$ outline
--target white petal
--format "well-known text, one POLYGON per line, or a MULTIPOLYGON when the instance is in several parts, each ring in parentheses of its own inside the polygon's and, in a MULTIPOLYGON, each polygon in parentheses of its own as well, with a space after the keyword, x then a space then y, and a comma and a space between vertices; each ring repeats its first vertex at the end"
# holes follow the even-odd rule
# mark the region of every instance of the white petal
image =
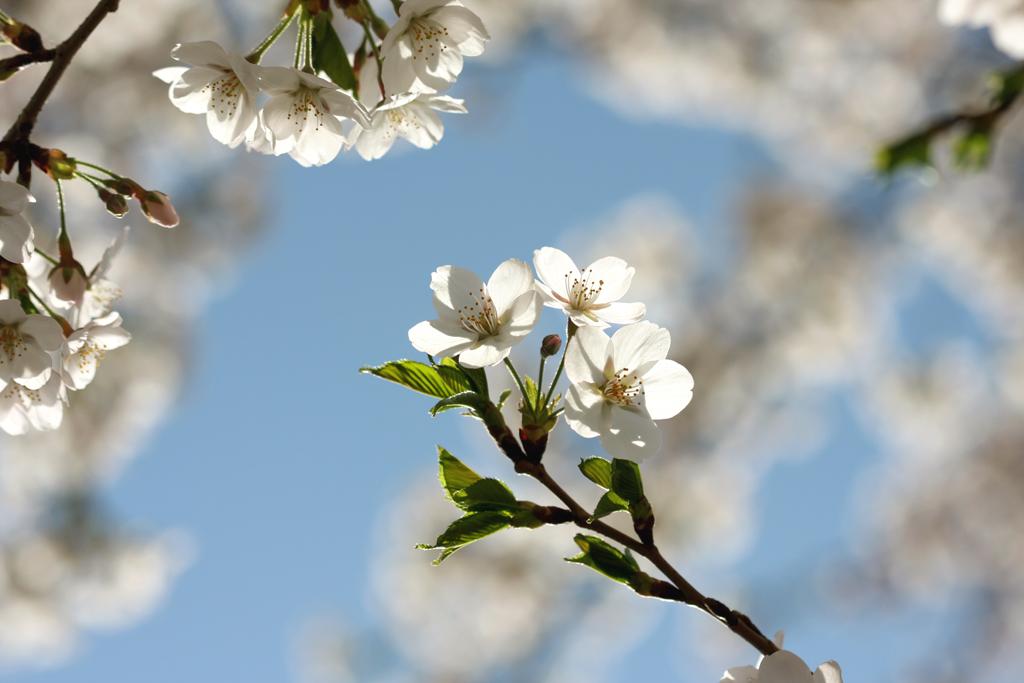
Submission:
POLYGON ((0 324, 13 325, 19 324, 28 317, 22 308, 19 302, 11 299, 0 300, 0 324))
POLYGON ((52 318, 42 315, 31 315, 18 326, 21 334, 31 336, 41 348, 47 351, 56 351, 63 345, 64 338, 61 326, 52 318))
POLYGON ((557 297, 567 297, 572 282, 580 278, 580 273, 574 262, 564 251, 551 247, 544 247, 534 252, 534 266, 539 278, 557 297))
POLYGON ((577 330, 573 337, 569 340, 565 355, 565 373, 572 384, 589 383, 603 385, 607 379, 605 373, 611 353, 611 341, 605 333, 595 328, 584 327, 577 330))
POLYGON ((842 678, 841 670, 837 662, 830 660, 820 665, 813 675, 813 683, 843 683, 842 678))
POLYGON ((495 270, 487 282, 487 290, 494 304, 496 312, 500 317, 509 310, 513 302, 525 293, 532 291, 533 278, 529 266, 523 261, 516 259, 509 259, 500 264, 495 270))
POLYGON ((622 259, 608 256, 598 259, 587 268, 591 273, 590 281, 596 280, 603 283, 601 290, 595 301, 598 304, 615 302, 622 298, 629 289, 636 269, 631 267, 622 259))
POLYGON ((609 409, 602 395, 593 384, 570 384, 565 397, 565 420, 571 429, 584 438, 593 438, 599 436, 602 430, 606 428, 609 409))
POLYGON ((513 303, 507 315, 507 320, 502 319, 502 336, 511 338, 510 343, 515 344, 531 332, 539 318, 542 307, 539 295, 534 291, 528 291, 517 298, 513 303))
POLYGON ((24 216, 20 215, 0 215, 0 255, 7 260, 17 263, 23 263, 28 259, 32 246, 33 231, 31 225, 24 216))
POLYGON ((773 681, 798 683, 804 681, 809 681, 812 675, 810 670, 802 659, 788 650, 780 650, 765 657, 759 668, 759 677, 761 681, 769 683, 773 681))
POLYGON ((475 336, 471 336, 468 332, 456 330, 439 324, 440 321, 423 321, 409 330, 408 335, 410 343, 419 351, 435 356, 447 356, 456 355, 476 341, 475 336))
POLYGON ((469 270, 454 266, 442 266, 432 273, 430 286, 439 302, 448 308, 457 311, 466 306, 474 307, 484 292, 484 283, 476 274, 469 270))
POLYGON ((658 360, 640 372, 643 383, 645 407, 653 420, 668 419, 675 416, 686 407, 692 398, 694 383, 691 373, 682 365, 672 360, 658 360))
POLYGON ((12 357, 4 353, 0 353, 0 377, 9 381, 15 381, 29 389, 39 389, 50 377, 52 365, 52 357, 34 344, 28 343, 12 357))
POLYGON ((749 666, 734 667, 725 671, 721 679, 721 683, 757 683, 759 673, 757 667, 749 666))
POLYGON ((449 35, 457 45, 460 52, 467 56, 478 56, 483 53, 485 44, 490 37, 480 18, 473 12, 465 7, 455 5, 440 8, 431 14, 431 18, 445 26, 449 35))
POLYGON ((28 190, 24 187, 14 182, 0 180, 0 213, 13 214, 23 213, 29 202, 34 201, 28 190))
POLYGON ((470 368, 479 368, 492 366, 502 362, 510 354, 510 346, 503 344, 499 338, 491 337, 479 342, 467 349, 459 353, 459 363, 470 368))
POLYGON ((646 313, 646 306, 642 303, 633 303, 615 302, 603 306, 593 308, 589 311, 601 321, 608 324, 623 325, 627 325, 641 321, 644 317, 646 313))
POLYGON ((372 120, 370 127, 357 129, 354 143, 357 151, 363 159, 369 161, 381 158, 392 148, 397 137, 397 133, 386 115, 379 115, 372 120))
POLYGON ((604 449, 612 456, 640 461, 646 456, 657 453, 661 446, 661 435, 658 428, 650 417, 642 412, 627 409, 612 405, 610 409, 610 421, 607 430, 602 433, 601 438, 604 449))
POLYGON ((646 321, 623 327, 616 331, 612 337, 612 353, 615 370, 628 369, 634 371, 646 363, 663 359, 667 356, 670 346, 670 334, 668 330, 649 322, 646 321))
POLYGON ((212 41, 197 41, 177 44, 171 51, 172 59, 199 66, 211 66, 228 68, 228 56, 224 49, 218 44, 212 41))

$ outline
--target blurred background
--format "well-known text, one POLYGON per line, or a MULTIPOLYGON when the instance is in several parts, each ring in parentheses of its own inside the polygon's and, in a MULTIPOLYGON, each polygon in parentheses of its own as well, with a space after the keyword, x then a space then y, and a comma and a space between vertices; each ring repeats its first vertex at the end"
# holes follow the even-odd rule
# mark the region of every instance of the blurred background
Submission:
MULTIPOLYGON (((487 274, 506 257, 529 259, 537 246, 560 245, 580 262, 614 253, 638 268, 630 298, 648 302, 649 318, 673 330, 673 355, 696 376, 695 399, 668 424, 664 451, 644 466, 665 552, 704 591, 735 605, 813 665, 837 658, 848 681, 1000 682, 1024 663, 1024 425, 1024 192, 1023 123, 1011 118, 987 172, 876 179, 869 168, 876 148, 940 112, 983 101, 986 73, 1006 64, 984 33, 940 27, 933 0, 470 0, 494 37, 483 59, 472 61, 452 94, 466 98, 470 115, 450 118, 444 142, 428 153, 405 147, 372 164, 351 155, 319 170, 223 148, 210 138, 201 119, 178 113, 151 74, 178 41, 212 39, 241 52, 253 46, 276 20, 279 2, 124 0, 77 57, 40 121, 40 140, 170 192, 184 220, 170 232, 128 216, 134 229, 112 275, 126 294, 120 309, 135 341, 109 357, 94 384, 75 398, 59 433, 4 439, 0 448, 0 678, 37 683, 93 681, 294 681, 298 683, 715 682, 726 667, 755 662, 755 653, 707 616, 642 598, 561 560, 575 551, 568 528, 505 532, 464 550, 436 569, 414 544, 430 540, 456 515, 437 486, 434 446, 440 442, 481 472, 507 480, 523 498, 548 499, 514 475, 473 423, 450 414, 429 418, 429 400, 356 373, 359 366, 412 355, 405 331, 432 314, 427 285, 431 269, 450 262, 487 274)), ((88 265, 121 227, 86 188, 74 188, 70 230, 88 265)), ((82 0, 19 0, 3 6, 56 43, 92 6, 82 0)), ((573 469, 598 446, 559 427, 546 460, 585 502, 597 497, 573 469)), ((0 116, 11 121, 43 71, 35 66, 5 83, 0 116)), ((37 179, 39 243, 56 233, 48 182, 37 179)), ((532 366, 540 333, 517 352, 532 366)), ((546 314, 540 330, 560 332, 561 317, 546 314)))

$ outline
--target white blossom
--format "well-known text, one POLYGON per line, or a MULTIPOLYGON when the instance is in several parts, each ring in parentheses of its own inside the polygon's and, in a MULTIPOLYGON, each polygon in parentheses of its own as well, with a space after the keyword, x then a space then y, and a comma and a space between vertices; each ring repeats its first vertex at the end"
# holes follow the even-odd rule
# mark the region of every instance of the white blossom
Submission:
POLYGON ((462 71, 464 56, 477 56, 483 53, 485 42, 490 38, 480 18, 457 0, 406 0, 401 6, 398 19, 388 32, 382 43, 384 81, 397 92, 411 91, 432 92, 442 91, 451 85, 462 71))
POLYGON ((94 378, 99 364, 107 352, 125 346, 131 339, 131 335, 121 327, 122 321, 120 314, 114 312, 90 322, 70 335, 64 343, 62 350, 62 365, 61 372, 62 378, 67 387, 76 390, 84 389, 94 378))
POLYGON ((175 60, 194 65, 190 68, 168 67, 157 71, 153 74, 168 83, 171 102, 184 113, 205 114, 210 133, 218 141, 233 148, 244 140, 248 131, 256 125, 256 96, 259 91, 258 67, 239 55, 227 52, 215 42, 203 41, 179 44, 170 53, 175 60))
POLYGON ((659 450, 662 437, 654 421, 668 419, 679 413, 691 401, 694 382, 688 370, 677 362, 666 359, 670 344, 670 332, 647 321, 619 328, 611 338, 597 327, 580 327, 569 342, 565 357, 565 371, 571 383, 565 399, 565 415, 567 424, 584 438, 600 437, 604 449, 616 457, 636 459, 659 450))
POLYGON ((22 435, 33 429, 41 431, 56 430, 62 422, 64 389, 61 379, 56 373, 52 373, 44 383, 34 388, 29 388, 18 382, 9 382, 0 392, 0 429, 11 435, 22 435))
MULTIPOLYGON (((360 76, 360 100, 365 106, 373 107, 369 114, 369 122, 365 128, 358 128, 353 132, 352 143, 363 159, 372 160, 380 158, 388 152, 398 138, 403 138, 419 148, 430 149, 443 138, 444 125, 436 112, 457 113, 467 113, 463 100, 441 95, 418 92, 409 92, 392 95, 381 101, 379 84, 377 78, 378 69, 374 60, 369 60, 363 67, 360 76)), ((384 88, 389 91, 387 81, 384 88)))
MULTIPOLYGON (((350 94, 339 89, 334 83, 296 69, 284 67, 267 67, 261 70, 261 85, 270 98, 263 108, 261 118, 269 136, 275 156, 288 153, 303 166, 320 166, 333 160, 341 150, 345 141, 345 132, 342 126, 342 119, 351 119, 361 126, 368 125, 366 110, 350 94)), ((257 136, 252 143, 259 147, 260 141, 257 136)))
POLYGON ((70 267, 55 266, 51 271, 48 279, 50 287, 50 298, 58 305, 81 305, 88 287, 88 278, 81 269, 81 265, 76 264, 70 267))
POLYGON ((940 18, 943 23, 951 25, 964 25, 975 28, 986 27, 990 29, 993 41, 998 48, 1009 55, 1019 59, 1024 57, 1024 3, 1020 0, 942 0, 939 11, 940 18))
POLYGON ((813 673, 800 657, 786 650, 779 650, 772 654, 761 658, 756 666, 745 666, 730 668, 723 675, 720 683, 842 683, 842 675, 839 665, 834 661, 828 661, 820 665, 813 673))
POLYGON ((538 294, 533 288, 532 275, 526 263, 511 258, 499 265, 485 285, 475 273, 458 267, 444 265, 433 272, 430 286, 434 293, 433 301, 439 317, 435 320, 421 322, 409 330, 409 340, 417 350, 436 356, 459 356, 459 362, 468 367, 481 367, 495 365, 508 357, 511 348, 529 334, 539 317, 541 306, 538 294))
POLYGON ((33 241, 34 235, 32 227, 23 214, 28 204, 34 200, 25 187, 13 182, 0 180, 0 256, 9 261, 17 263, 25 263, 34 248, 33 241))
POLYGON ((570 257, 561 250, 550 247, 544 247, 534 252, 534 266, 540 280, 537 285, 546 306, 562 309, 576 325, 604 328, 611 324, 630 324, 642 320, 646 311, 645 305, 641 303, 626 303, 619 301, 629 289, 635 270, 622 259, 614 257, 604 257, 595 261, 581 271, 570 257))
POLYGON ((59 350, 64 339, 60 325, 52 318, 42 315, 27 315, 18 301, 7 299, 0 302, 0 379, 7 383, 17 383, 29 389, 40 389, 51 376, 52 360, 50 353, 59 350))
POLYGON ((106 315, 111 312, 114 305, 122 296, 122 290, 113 282, 107 278, 114 259, 122 248, 130 231, 129 226, 125 226, 121 232, 113 239, 104 251, 93 270, 89 279, 89 285, 84 294, 81 303, 75 309, 75 327, 82 327, 92 320, 106 315))

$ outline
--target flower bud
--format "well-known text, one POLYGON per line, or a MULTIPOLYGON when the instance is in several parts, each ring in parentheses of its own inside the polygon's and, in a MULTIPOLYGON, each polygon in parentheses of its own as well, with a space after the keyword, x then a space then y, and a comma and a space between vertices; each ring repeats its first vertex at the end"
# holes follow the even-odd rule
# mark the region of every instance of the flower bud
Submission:
POLYGON ((35 29, 19 21, 12 19, 8 19, 8 21, 0 22, 0 31, 5 39, 13 46, 24 52, 38 52, 43 50, 44 48, 40 35, 35 29))
POLYGON ((178 225, 179 221, 178 215, 168 196, 164 193, 157 191, 144 191, 136 196, 140 203, 142 210, 150 222, 168 228, 172 228, 178 225))
POLYGON ((50 271, 49 280, 52 297, 59 302, 66 304, 81 305, 89 285, 88 278, 82 266, 76 261, 72 261, 70 266, 57 265, 50 271))
POLYGON ((119 218, 123 217, 128 212, 128 207, 126 199, 122 195, 100 188, 98 192, 100 198, 104 203, 109 213, 119 218))
POLYGON ((547 358, 556 355, 560 350, 562 343, 561 337, 555 333, 544 337, 541 344, 540 353, 543 358, 547 358))

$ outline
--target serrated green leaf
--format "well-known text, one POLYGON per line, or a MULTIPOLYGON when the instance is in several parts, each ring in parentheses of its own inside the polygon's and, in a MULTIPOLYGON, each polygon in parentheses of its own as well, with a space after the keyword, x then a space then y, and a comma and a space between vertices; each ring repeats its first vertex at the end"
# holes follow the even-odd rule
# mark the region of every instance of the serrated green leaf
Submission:
POLYGON ((418 392, 437 398, 445 398, 466 391, 466 382, 456 384, 450 383, 446 377, 442 376, 437 368, 417 361, 403 359, 389 362, 379 366, 360 368, 360 372, 373 375, 406 387, 418 392))
POLYGON ((628 512, 630 504, 612 491, 607 491, 601 498, 596 506, 593 514, 590 518, 591 521, 600 519, 614 512, 622 510, 628 512))
POLYGON ((314 17, 313 32, 313 46, 312 59, 314 68, 318 73, 323 72, 339 87, 346 90, 353 90, 356 82, 355 75, 346 50, 331 22, 331 12, 320 12, 314 17))
POLYGON ((454 493, 462 490, 481 480, 482 477, 459 460, 444 448, 439 447, 439 479, 450 498, 454 499, 454 493))
POLYGON ((612 483, 612 470, 610 462, 598 457, 592 457, 581 460, 579 464, 579 469, 586 477, 599 486, 606 489, 611 489, 612 483))
POLYGON ((422 544, 416 547, 422 549, 443 549, 441 555, 433 562, 436 566, 457 550, 465 546, 508 527, 510 523, 511 516, 508 512, 494 511, 483 511, 470 513, 454 521, 437 539, 433 545, 422 544))
POLYGON ((518 502, 510 489, 501 481, 491 478, 486 478, 475 482, 464 488, 452 493, 452 500, 459 507, 473 512, 489 510, 505 510, 514 511, 519 508, 518 502))
POLYGON ((632 556, 617 549, 598 537, 579 534, 574 539, 582 552, 578 555, 565 560, 587 566, 610 578, 628 585, 634 580, 639 572, 639 568, 635 560, 632 556))
POLYGON ((468 368, 458 363, 456 359, 450 358, 444 358, 440 365, 443 367, 449 367, 457 371, 464 377, 467 384, 467 389, 473 390, 485 397, 489 397, 486 373, 483 368, 468 368))
POLYGON ((485 401, 479 395, 472 391, 465 391, 454 395, 443 398, 434 405, 430 410, 431 414, 435 416, 442 412, 456 408, 462 407, 471 409, 473 411, 482 411, 484 407, 485 401))
POLYGON ((636 503, 643 499, 644 495, 641 474, 638 464, 633 461, 615 458, 611 462, 611 490, 628 503, 636 503))

